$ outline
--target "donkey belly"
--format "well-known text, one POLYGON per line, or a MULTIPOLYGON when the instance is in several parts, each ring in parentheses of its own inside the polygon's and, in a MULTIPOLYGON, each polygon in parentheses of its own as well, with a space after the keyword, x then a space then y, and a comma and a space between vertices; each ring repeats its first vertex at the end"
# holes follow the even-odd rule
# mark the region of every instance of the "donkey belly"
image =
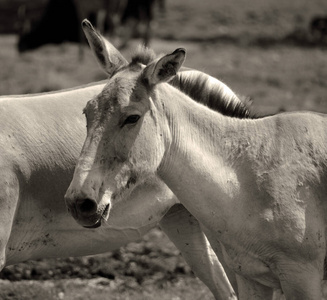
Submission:
POLYGON ((6 249, 6 265, 16 264, 23 261, 36 259, 91 255, 115 250, 129 242, 140 240, 148 231, 156 226, 156 223, 146 224, 142 226, 135 227, 131 226, 123 228, 119 226, 115 227, 104 223, 100 228, 94 229, 90 229, 84 228, 78 224, 76 222, 67 211, 63 199, 49 201, 44 205, 45 199, 34 198, 27 196, 24 200, 24 204, 20 206, 15 216, 9 240, 6 249), (53 205, 54 201, 58 204, 53 205))
POLYGON ((24 227, 14 227, 6 251, 6 265, 16 264, 23 261, 47 258, 56 258, 73 257, 99 254, 115 250, 131 242, 140 240, 154 225, 137 228, 116 228, 104 226, 96 229, 87 229, 73 223, 76 222, 67 214, 72 220, 71 224, 69 219, 65 219, 59 226, 44 226, 43 228, 31 227, 31 223, 24 227))

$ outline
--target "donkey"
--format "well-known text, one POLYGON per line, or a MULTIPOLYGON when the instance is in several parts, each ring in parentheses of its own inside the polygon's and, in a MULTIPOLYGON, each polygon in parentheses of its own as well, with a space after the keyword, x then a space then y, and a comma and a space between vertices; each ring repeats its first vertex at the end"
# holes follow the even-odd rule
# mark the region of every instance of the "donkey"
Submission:
POLYGON ((135 63, 118 63, 124 60, 120 54, 108 47, 103 47, 95 34, 89 39, 101 65, 112 76, 101 93, 88 102, 84 110, 87 122, 87 135, 70 185, 65 196, 68 207, 76 209, 83 207, 82 214, 75 214, 81 224, 91 222, 101 226, 101 220, 110 218, 110 212, 141 184, 157 175, 167 185, 185 207, 201 224, 215 250, 221 245, 224 259, 228 267, 236 273, 240 299, 271 299, 272 289, 281 290, 286 299, 320 300, 322 296, 323 265, 326 252, 326 203, 325 199, 327 183, 327 115, 310 112, 283 113, 256 119, 232 118, 209 109, 167 83, 175 76, 185 60, 185 49, 179 49, 146 65, 135 63))
MULTIPOLYGON (((139 185, 111 210, 110 219, 102 227, 96 228, 100 223, 90 219, 86 223, 80 221, 84 228, 78 225, 67 212, 63 197, 73 175, 74 168, 85 138, 85 122, 81 112, 87 101, 95 97, 104 89, 108 92, 105 81, 71 89, 55 92, 30 95, 0 97, 1 131, 0 135, 1 157, 1 198, 0 205, 3 216, 1 220, 0 259, 2 268, 8 265, 32 259, 89 255, 111 251, 129 242, 138 240, 147 232, 158 224, 174 243, 197 276, 207 285, 217 299, 235 299, 234 291, 229 282, 236 288, 234 273, 229 271, 223 261, 219 262, 203 232, 202 226, 185 208, 162 182, 156 178, 152 178, 139 185), (224 268, 228 275, 229 281, 225 275, 224 268)), ((201 99, 208 107, 214 108, 225 114, 246 118, 253 117, 246 105, 223 83, 201 72, 188 69, 183 69, 170 83, 194 99, 203 92, 201 99)), ((149 51, 137 54, 133 59, 132 68, 149 63, 155 56, 149 51)), ((91 206, 81 204, 71 209, 72 213, 86 217, 91 206)), ((104 41, 86 22, 86 30, 94 39, 90 44, 94 49, 95 43, 104 41)), ((128 62, 121 57, 113 56, 115 63, 122 68, 128 62)), ((222 257, 220 245, 210 240, 216 251, 222 257)), ((112 77, 112 69, 108 68, 107 73, 112 77)), ((134 186, 133 179, 127 184, 134 186)), ((107 55, 98 58, 107 59, 107 55)), ((109 210, 105 207, 105 215, 109 210)))
MULTIPOLYGON (((106 85, 102 82, 92 84, 62 91, 29 95, 0 97, 0 112, 1 182, 0 206, 2 214, 1 221, 0 255, 1 268, 24 261, 45 258, 55 258, 98 254, 114 250, 130 242, 139 240, 150 230, 159 225, 179 250, 194 272, 208 287, 217 299, 223 299, 233 291, 225 274, 198 222, 178 201, 166 186, 159 190, 161 183, 153 181, 132 193, 126 202, 136 207, 130 212, 125 204, 113 210, 112 216, 116 215, 107 225, 97 229, 83 228, 74 221, 68 213, 63 197, 72 176, 77 159, 85 137, 85 122, 81 112, 87 101, 101 91, 106 85), (146 209, 142 206, 145 200, 149 205, 146 209)), ((185 71, 180 78, 188 78, 185 71)))

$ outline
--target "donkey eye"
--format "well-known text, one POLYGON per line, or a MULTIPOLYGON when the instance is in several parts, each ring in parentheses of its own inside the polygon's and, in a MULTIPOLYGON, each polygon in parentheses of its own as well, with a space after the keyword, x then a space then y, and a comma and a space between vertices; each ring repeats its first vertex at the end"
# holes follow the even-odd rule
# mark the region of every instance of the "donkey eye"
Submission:
POLYGON ((127 117, 124 122, 122 126, 123 126, 127 124, 135 124, 140 118, 140 116, 138 115, 131 115, 127 117))

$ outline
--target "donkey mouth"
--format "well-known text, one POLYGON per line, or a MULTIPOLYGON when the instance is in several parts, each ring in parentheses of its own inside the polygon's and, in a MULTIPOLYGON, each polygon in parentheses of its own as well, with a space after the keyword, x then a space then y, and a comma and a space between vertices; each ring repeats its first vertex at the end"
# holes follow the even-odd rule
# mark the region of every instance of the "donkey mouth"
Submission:
POLYGON ((102 212, 96 214, 99 215, 101 214, 100 218, 93 224, 91 225, 83 225, 84 228, 92 229, 100 227, 102 224, 102 220, 107 221, 109 216, 110 206, 110 204, 106 204, 102 212))
POLYGON ((85 225, 82 227, 89 229, 93 229, 97 228, 101 226, 101 219, 94 224, 95 225, 91 225, 89 226, 85 225))

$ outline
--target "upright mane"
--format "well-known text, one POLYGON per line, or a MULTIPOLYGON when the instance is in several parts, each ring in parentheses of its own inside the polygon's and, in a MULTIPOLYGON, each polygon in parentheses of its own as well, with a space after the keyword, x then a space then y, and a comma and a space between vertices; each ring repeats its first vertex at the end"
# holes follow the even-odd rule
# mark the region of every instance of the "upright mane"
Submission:
POLYGON ((249 108, 250 101, 244 98, 243 101, 235 94, 223 83, 202 72, 193 70, 195 71, 183 72, 179 72, 169 83, 188 95, 192 99, 205 105, 210 108, 227 116, 239 118, 256 118, 256 117, 249 108))
MULTIPOLYGON (((195 101, 203 104, 210 108, 227 116, 239 118, 258 118, 250 109, 250 101, 245 98, 241 100, 238 96, 222 82, 202 72, 190 69, 186 69, 178 73, 169 83, 170 84, 187 95, 195 101)), ((140 63, 146 65, 153 61, 156 57, 154 51, 150 49, 142 47, 139 47, 133 57, 131 64, 136 64, 140 63)))

